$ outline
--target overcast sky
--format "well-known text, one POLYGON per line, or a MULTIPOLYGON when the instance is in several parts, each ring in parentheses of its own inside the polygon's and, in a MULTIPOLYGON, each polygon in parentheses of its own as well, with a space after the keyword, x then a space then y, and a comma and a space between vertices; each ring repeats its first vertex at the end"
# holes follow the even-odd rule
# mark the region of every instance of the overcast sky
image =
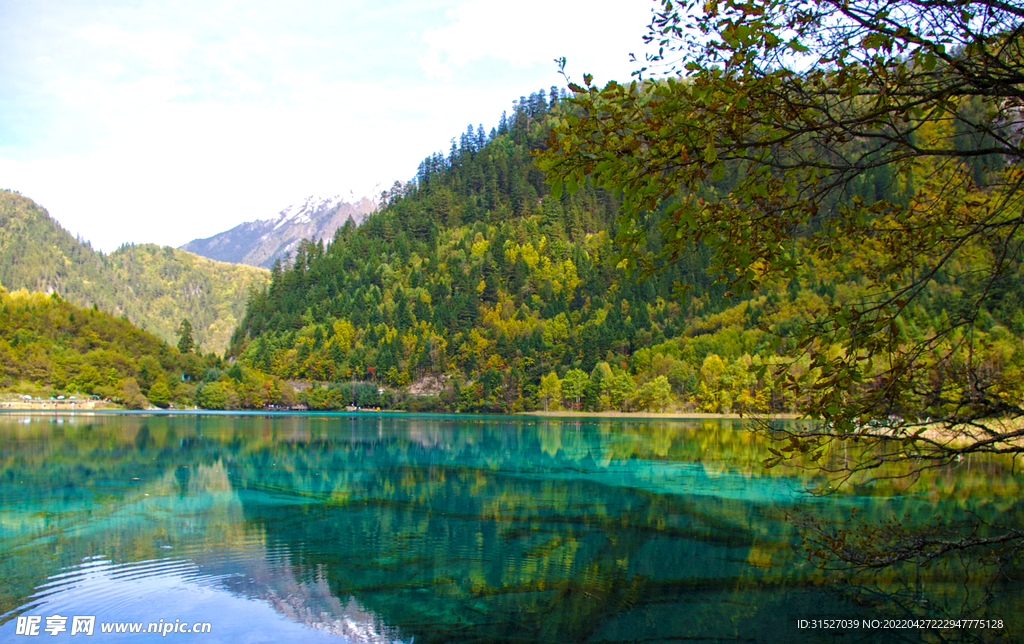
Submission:
POLYGON ((520 0, 510 3, 487 0, 344 1, 142 0, 0 0, 0 188, 14 189, 42 204, 64 227, 107 252, 126 242, 180 245, 192 239, 210 236, 248 220, 270 218, 284 207, 311 194, 364 196, 412 178, 420 161, 459 135, 471 122, 490 130, 515 99, 552 85, 565 86, 552 59, 565 55, 574 81, 591 72, 598 81, 627 80, 635 67, 628 54, 641 54, 652 0, 520 0))

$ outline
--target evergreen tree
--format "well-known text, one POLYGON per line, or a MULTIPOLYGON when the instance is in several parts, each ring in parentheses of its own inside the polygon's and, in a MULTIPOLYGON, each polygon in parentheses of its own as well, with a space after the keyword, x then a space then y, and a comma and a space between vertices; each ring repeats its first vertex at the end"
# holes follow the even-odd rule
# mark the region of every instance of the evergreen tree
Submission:
POLYGON ((193 329, 191 324, 187 318, 182 320, 178 329, 179 340, 177 346, 179 350, 182 354, 190 353, 195 346, 193 335, 193 329))

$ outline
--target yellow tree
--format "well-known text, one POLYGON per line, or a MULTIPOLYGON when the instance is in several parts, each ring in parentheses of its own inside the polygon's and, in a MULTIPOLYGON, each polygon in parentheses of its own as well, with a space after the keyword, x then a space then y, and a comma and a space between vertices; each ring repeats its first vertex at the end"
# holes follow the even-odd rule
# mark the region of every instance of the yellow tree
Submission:
MULTIPOLYGON (((916 470, 944 466, 973 453, 1024 453, 1024 400, 1003 392, 1020 390, 1014 373, 990 358, 984 339, 1002 298, 1023 301, 1024 212, 1024 6, 998 0, 958 3, 923 0, 722 0, 660 1, 646 38, 660 49, 632 83, 573 84, 575 110, 553 126, 549 146, 538 158, 556 196, 589 180, 623 197, 617 231, 623 265, 647 276, 703 247, 712 253, 711 272, 735 294, 783 284, 809 271, 830 282, 859 284, 846 298, 811 311, 797 329, 775 330, 797 351, 792 364, 778 364, 776 385, 798 403, 803 414, 823 422, 788 432, 787 451, 776 450, 767 463, 807 456, 840 479, 871 472, 894 459, 916 463, 916 470), (943 322, 913 331, 912 312, 938 278, 954 285, 943 322), (823 459, 833 441, 857 438, 858 457, 835 466, 823 459)), ((912 559, 944 547, 925 540, 885 556, 885 561, 912 559)), ((977 534, 957 541, 956 550, 978 546, 977 534)), ((1024 532, 1003 532, 1006 543, 1021 543, 1024 532)))
POLYGON ((538 395, 545 411, 549 411, 549 406, 552 401, 558 402, 561 398, 561 382, 556 373, 553 371, 541 379, 538 391, 538 395))
MULTIPOLYGON (((987 419, 1024 416, 1022 401, 999 396, 1004 378, 975 360, 957 361, 961 347, 974 357, 984 354, 976 339, 986 326, 993 293, 1011 289, 1018 298, 1024 242, 1024 149, 1020 146, 1024 124, 1024 8, 994 0, 958 5, 912 0, 821 0, 685 3, 664 0, 647 38, 660 43, 666 78, 593 86, 573 86, 577 111, 554 126, 548 148, 538 159, 556 193, 589 180, 623 195, 617 236, 625 265, 647 275, 704 245, 712 251, 711 271, 738 293, 785 282, 812 268, 825 280, 863 284, 850 299, 819 309, 786 339, 811 360, 800 378, 779 367, 777 384, 802 402, 802 413, 826 421, 829 432, 800 436, 798 454, 822 454, 830 440, 854 435, 906 450, 927 465, 941 465, 969 452, 1024 451, 1024 430, 992 430, 987 419), (945 324, 915 338, 906 333, 907 314, 936 278, 962 285, 945 324), (937 421, 969 444, 954 446, 930 439, 922 430, 937 421), (862 183, 883 177, 886 190, 866 194, 862 183), (648 246, 654 232, 662 243, 648 246)), ((872 469, 887 460, 889 446, 866 454, 855 469, 872 469)))

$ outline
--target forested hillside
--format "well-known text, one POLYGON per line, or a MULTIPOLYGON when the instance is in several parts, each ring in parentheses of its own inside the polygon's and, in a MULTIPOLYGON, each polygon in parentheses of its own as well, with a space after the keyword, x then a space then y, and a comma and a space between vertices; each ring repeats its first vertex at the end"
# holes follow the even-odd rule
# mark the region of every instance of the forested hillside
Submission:
POLYGON ((204 351, 222 352, 243 313, 250 289, 261 287, 269 280, 267 271, 251 267, 217 262, 175 249, 153 245, 126 245, 108 255, 93 250, 88 244, 74 238, 32 200, 11 191, 0 191, 0 285, 12 290, 24 288, 36 292, 57 292, 64 298, 83 307, 95 306, 116 316, 122 316, 169 342, 177 342, 177 329, 182 319, 188 319, 194 328, 196 340, 204 351))
MULTIPOLYGON (((387 194, 386 206, 357 229, 351 226, 339 230, 332 244, 303 244, 291 266, 274 266, 270 288, 254 297, 229 351, 255 368, 284 377, 326 382, 372 381, 421 394, 395 402, 413 409, 504 411, 557 407, 598 410, 683 408, 714 412, 791 409, 796 401, 774 388, 764 366, 781 365, 798 376, 811 361, 793 343, 786 331, 846 301, 866 296, 861 282, 833 283, 834 266, 805 262, 785 283, 736 297, 706 272, 711 259, 704 245, 691 245, 643 282, 623 272, 613 241, 618 198, 588 184, 555 199, 530 153, 545 146, 552 123, 567 116, 569 103, 553 89, 523 98, 489 135, 471 125, 447 153, 425 158, 414 181, 387 194), (677 283, 690 286, 685 294, 674 288, 677 283)), ((1020 372, 1020 336, 1024 331, 1020 280, 1005 280, 999 298, 991 298, 978 352, 992 369, 1020 372)), ((911 341, 945 319, 969 285, 940 270, 905 319, 904 336, 911 341)), ((892 181, 884 166, 857 177, 845 198, 907 200, 908 186, 892 181)), ((315 393, 312 406, 335 407, 352 402, 348 385, 334 385, 315 393)), ((734 169, 697 189, 710 193, 723 190, 740 179, 734 169)), ((652 231, 641 244, 659 249, 662 240, 652 231)), ((842 207, 835 201, 821 208, 842 207)))
POLYGON ((174 399, 182 400, 185 393, 178 384, 183 373, 202 375, 201 360, 193 354, 184 357, 156 336, 135 327, 127 321, 93 309, 82 309, 65 301, 55 294, 29 293, 23 290, 10 293, 0 287, 0 387, 37 394, 75 393, 97 396, 123 402, 133 407, 149 406, 143 394, 150 395, 154 403, 165 407, 174 399))
POLYGON ((55 294, 32 293, 22 290, 10 293, 0 286, 0 390, 36 395, 77 394, 108 399, 131 408, 198 406, 211 409, 261 408, 268 404, 289 405, 295 400, 287 384, 236 365, 228 365, 212 354, 201 356, 190 351, 182 352, 151 333, 135 327, 128 321, 97 310, 77 307, 55 294))

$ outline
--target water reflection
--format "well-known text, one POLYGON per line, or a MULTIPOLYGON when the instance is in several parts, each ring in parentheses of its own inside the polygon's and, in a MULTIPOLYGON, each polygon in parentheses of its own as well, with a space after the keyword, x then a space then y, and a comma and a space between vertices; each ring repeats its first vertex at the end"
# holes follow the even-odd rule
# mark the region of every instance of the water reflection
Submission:
MULTIPOLYGON (((806 506, 842 522, 854 506, 867 515, 897 514, 913 521, 979 511, 1006 518, 1019 510, 1020 482, 1009 462, 991 458, 974 464, 970 475, 939 470, 928 474, 920 495, 889 498, 883 486, 861 495, 817 499, 803 492, 811 482, 794 471, 762 469, 758 438, 729 421, 569 423, 533 420, 426 417, 321 416, 150 416, 0 417, 0 613, 0 636, 13 636, 16 615, 95 614, 98 621, 174 619, 212 622, 213 640, 298 641, 322 637, 358 642, 653 641, 888 641, 887 633, 867 631, 838 634, 795 629, 797 618, 832 616, 868 618, 877 608, 848 599, 826 585, 801 557, 787 513, 806 506)), ((940 572, 931 572, 934 590, 948 595, 940 572)))

